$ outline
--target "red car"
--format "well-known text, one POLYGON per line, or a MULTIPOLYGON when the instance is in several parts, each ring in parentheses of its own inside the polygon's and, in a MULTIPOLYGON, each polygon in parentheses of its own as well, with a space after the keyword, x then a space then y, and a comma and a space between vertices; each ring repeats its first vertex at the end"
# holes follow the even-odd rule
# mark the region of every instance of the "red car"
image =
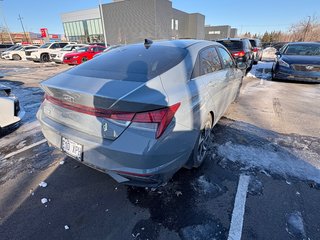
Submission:
POLYGON ((93 56, 105 50, 106 49, 104 46, 96 45, 91 45, 89 46, 83 47, 76 50, 76 52, 69 53, 64 56, 63 62, 66 64, 73 65, 77 65, 87 61, 93 58, 93 56))

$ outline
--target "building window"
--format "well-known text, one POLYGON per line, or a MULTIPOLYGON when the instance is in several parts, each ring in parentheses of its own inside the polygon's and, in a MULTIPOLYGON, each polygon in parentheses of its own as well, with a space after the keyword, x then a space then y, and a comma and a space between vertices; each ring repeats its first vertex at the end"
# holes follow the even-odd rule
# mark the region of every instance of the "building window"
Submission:
POLYGON ((178 30, 178 20, 175 20, 175 30, 178 30))
POLYGON ((174 19, 172 19, 171 25, 171 29, 174 30, 174 19))
POLYGON ((209 31, 208 34, 212 35, 217 34, 221 34, 221 31, 209 31))

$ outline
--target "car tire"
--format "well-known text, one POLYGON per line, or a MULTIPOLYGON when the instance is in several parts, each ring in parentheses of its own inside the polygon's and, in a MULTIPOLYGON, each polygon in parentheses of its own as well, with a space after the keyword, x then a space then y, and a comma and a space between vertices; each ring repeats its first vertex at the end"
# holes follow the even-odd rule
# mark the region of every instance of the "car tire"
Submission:
POLYGON ((13 60, 21 60, 21 59, 20 55, 16 54, 15 53, 12 57, 13 60))
POLYGON ((44 54, 41 54, 40 58, 40 62, 49 62, 49 58, 50 59, 48 54, 46 53, 42 53, 44 54))
POLYGON ((192 159, 192 166, 193 168, 197 168, 201 166, 205 160, 208 154, 209 150, 209 146, 211 139, 211 133, 212 129, 213 121, 211 114, 210 113, 207 117, 203 128, 200 132, 195 145, 193 151, 191 155, 192 159))
POLYGON ((88 61, 87 57, 83 57, 81 60, 81 63, 83 63, 87 61, 88 61))

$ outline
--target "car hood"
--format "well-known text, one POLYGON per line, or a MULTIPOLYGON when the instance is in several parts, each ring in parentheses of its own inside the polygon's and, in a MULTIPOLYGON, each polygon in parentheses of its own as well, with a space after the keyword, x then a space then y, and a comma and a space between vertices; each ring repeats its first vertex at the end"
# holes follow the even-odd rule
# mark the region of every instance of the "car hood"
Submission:
POLYGON ((289 64, 308 64, 313 65, 311 64, 318 65, 319 65, 320 61, 320 56, 306 56, 288 55, 283 55, 281 58, 281 59, 289 64))

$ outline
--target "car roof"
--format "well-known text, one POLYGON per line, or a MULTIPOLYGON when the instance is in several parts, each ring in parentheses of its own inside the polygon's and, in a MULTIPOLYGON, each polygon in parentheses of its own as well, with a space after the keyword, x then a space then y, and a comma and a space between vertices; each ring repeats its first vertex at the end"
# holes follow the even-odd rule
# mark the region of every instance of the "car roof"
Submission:
POLYGON ((290 45, 296 45, 300 44, 311 45, 316 45, 314 44, 319 45, 320 45, 320 43, 318 42, 291 42, 287 44, 290 45))
MULTIPOLYGON (((152 45, 161 46, 175 47, 180 48, 184 48, 182 49, 188 48, 196 44, 205 43, 210 43, 211 45, 214 44, 212 41, 203 40, 187 39, 180 39, 176 40, 161 40, 153 41, 153 43, 151 45, 152 48, 152 45)), ((138 45, 145 44, 142 42, 140 43, 132 44, 134 45, 138 45)), ((125 45, 121 46, 121 47, 125 47, 125 45)))

